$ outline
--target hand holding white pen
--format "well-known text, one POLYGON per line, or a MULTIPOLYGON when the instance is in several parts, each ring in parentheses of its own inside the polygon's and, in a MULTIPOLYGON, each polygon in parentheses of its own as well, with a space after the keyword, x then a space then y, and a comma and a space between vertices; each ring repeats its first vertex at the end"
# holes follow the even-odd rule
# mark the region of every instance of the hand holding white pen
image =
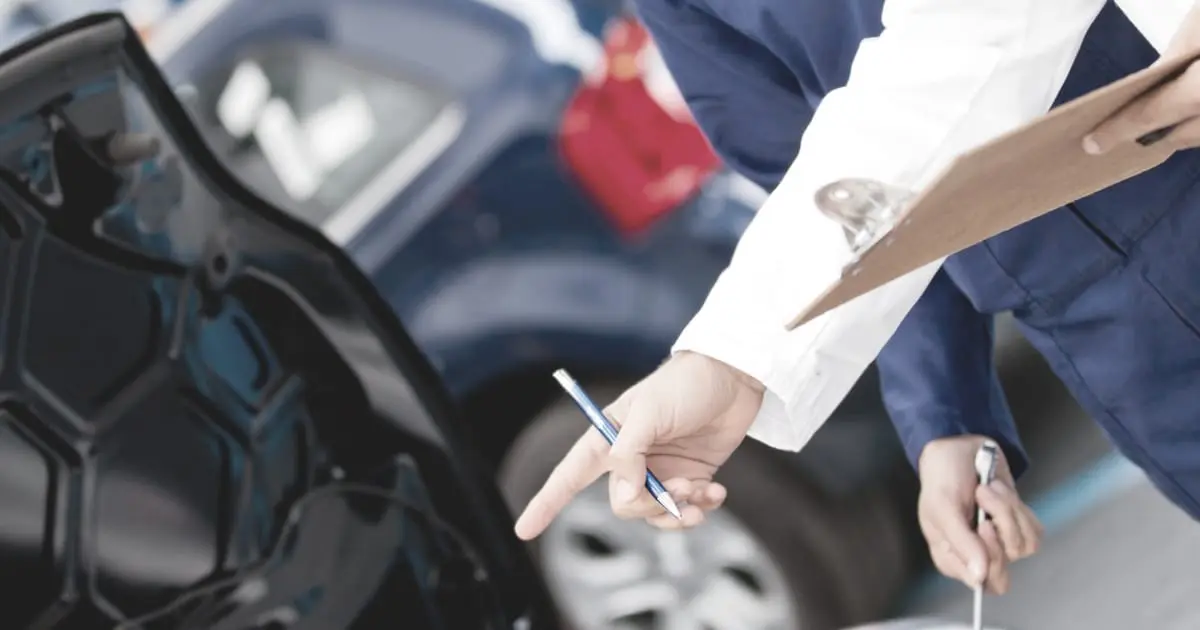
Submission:
POLYGON ((972 588, 981 585, 988 592, 999 594, 1006 592, 1009 586, 1008 568, 1010 563, 1029 556, 1037 551, 1042 535, 1042 526, 1028 506, 1020 499, 1002 450, 997 449, 994 478, 991 483, 980 484, 975 462, 979 449, 989 439, 975 434, 933 440, 923 450, 918 463, 921 491, 918 506, 919 523, 930 549, 932 559, 939 572, 972 588), (983 509, 991 518, 982 522, 976 532, 975 523, 978 509, 983 509))
MULTIPOLYGON (((565 369, 560 369, 555 371, 553 375, 560 385, 576 404, 592 425, 605 439, 612 446, 619 438, 619 430, 604 414, 565 369)), ((652 470, 648 470, 645 477, 645 486, 657 502, 670 514, 678 520, 682 520, 682 515, 677 504, 665 487, 652 470)))
POLYGON ((712 478, 744 438, 761 405, 763 387, 742 373, 703 355, 684 352, 675 355, 649 376, 626 391, 603 412, 619 430, 611 447, 601 433, 581 422, 580 437, 518 519, 515 532, 523 539, 537 538, 572 498, 606 472, 610 472, 610 496, 613 513, 625 519, 643 519, 657 527, 668 529, 694 526, 703 521, 705 512, 719 507, 725 501, 726 489, 712 478), (646 488, 647 471, 652 469, 679 508, 680 518, 673 517, 646 488))

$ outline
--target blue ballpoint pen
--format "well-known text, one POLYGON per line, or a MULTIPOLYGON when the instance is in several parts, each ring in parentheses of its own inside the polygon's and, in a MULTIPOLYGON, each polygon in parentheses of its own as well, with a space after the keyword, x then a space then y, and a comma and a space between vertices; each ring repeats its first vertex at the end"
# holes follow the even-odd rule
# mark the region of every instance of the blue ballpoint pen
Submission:
MULTIPOLYGON (((599 408, 582 389, 578 383, 563 368, 554 372, 553 376, 581 410, 591 423, 603 436, 610 445, 614 443, 617 438, 618 430, 608 419, 599 408)), ((669 493, 658 479, 651 471, 647 470, 645 486, 659 504, 677 519, 681 519, 681 512, 669 493)))

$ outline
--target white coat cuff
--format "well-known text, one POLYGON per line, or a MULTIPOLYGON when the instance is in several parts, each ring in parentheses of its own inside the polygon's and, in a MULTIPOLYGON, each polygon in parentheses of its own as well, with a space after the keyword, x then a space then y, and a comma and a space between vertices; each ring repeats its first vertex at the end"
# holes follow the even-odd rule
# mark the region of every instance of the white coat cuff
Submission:
POLYGON ((760 296, 753 295, 754 283, 738 282, 728 269, 717 282, 706 303, 680 335, 673 348, 673 352, 690 351, 713 358, 739 370, 765 386, 764 399, 756 418, 748 433, 750 437, 778 449, 798 451, 806 444, 825 419, 802 411, 812 405, 802 398, 819 390, 820 373, 811 369, 812 355, 806 351, 811 335, 787 332, 785 322, 794 314, 774 303, 764 303, 760 296))

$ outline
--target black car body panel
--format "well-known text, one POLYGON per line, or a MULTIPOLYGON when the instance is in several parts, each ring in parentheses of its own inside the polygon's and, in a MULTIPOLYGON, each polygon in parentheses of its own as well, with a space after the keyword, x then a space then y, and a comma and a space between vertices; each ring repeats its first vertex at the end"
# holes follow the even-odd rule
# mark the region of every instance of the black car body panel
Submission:
POLYGON ((117 14, 92 15, 51 30, 0 56, 0 295, 4 302, 0 330, 0 571, 6 585, 0 622, 4 628, 307 628, 552 628, 547 600, 499 497, 474 460, 437 376, 369 282, 344 255, 317 232, 249 193, 210 153, 129 25, 117 14))

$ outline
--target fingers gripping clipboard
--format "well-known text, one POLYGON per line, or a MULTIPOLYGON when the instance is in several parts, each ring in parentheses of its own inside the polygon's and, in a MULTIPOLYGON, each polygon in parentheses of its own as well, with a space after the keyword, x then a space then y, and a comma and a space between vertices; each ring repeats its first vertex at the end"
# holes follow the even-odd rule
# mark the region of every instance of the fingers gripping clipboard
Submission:
POLYGON ((1156 166, 1166 160, 1174 150, 1161 144, 1145 147, 1132 143, 1099 157, 1083 153, 1082 138, 1104 120, 1141 95, 1176 76, 1200 57, 1200 52, 1163 61, 1059 107, 1040 118, 958 157, 918 195, 909 196, 884 184, 862 180, 845 180, 820 189, 817 204, 842 203, 850 214, 842 220, 850 236, 855 254, 839 279, 788 324, 789 330, 914 270, 1156 166))

